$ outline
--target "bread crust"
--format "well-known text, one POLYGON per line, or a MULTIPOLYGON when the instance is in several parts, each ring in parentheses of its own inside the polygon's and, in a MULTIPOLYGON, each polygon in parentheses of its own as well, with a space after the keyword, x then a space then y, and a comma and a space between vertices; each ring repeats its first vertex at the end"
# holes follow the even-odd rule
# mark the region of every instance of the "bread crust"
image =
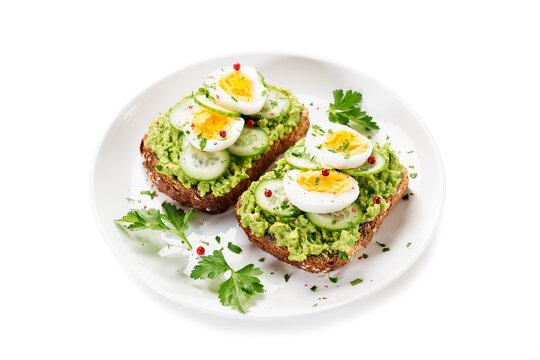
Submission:
POLYGON ((252 181, 256 181, 276 159, 280 155, 291 147, 307 133, 309 126, 309 112, 305 107, 301 114, 299 122, 297 127, 272 144, 269 150, 258 159, 247 172, 249 178, 244 179, 226 195, 218 196, 211 194, 200 196, 196 187, 186 188, 177 180, 164 175, 160 173, 156 170, 156 165, 159 164, 159 160, 149 147, 146 142, 148 134, 145 134, 140 145, 140 150, 143 160, 143 165, 148 175, 150 180, 157 188, 162 193, 181 204, 198 210, 207 213, 214 214, 226 211, 229 207, 233 206, 244 191, 248 188, 252 181))
POLYGON ((329 256, 324 255, 309 256, 303 261, 288 260, 289 252, 286 247, 281 247, 277 245, 274 237, 270 235, 266 235, 261 237, 256 236, 249 228, 244 228, 241 223, 241 219, 238 214, 238 210, 241 205, 241 199, 239 199, 235 207, 235 214, 240 227, 244 230, 250 241, 262 250, 267 252, 284 262, 309 272, 316 273, 327 273, 347 264, 355 255, 369 243, 381 225, 383 221, 393 208, 399 201, 405 193, 409 182, 408 171, 404 168, 402 173, 402 177, 395 194, 385 199, 389 204, 388 208, 371 221, 360 225, 359 229, 361 233, 360 237, 351 248, 348 252, 349 260, 340 259, 337 254, 329 256))

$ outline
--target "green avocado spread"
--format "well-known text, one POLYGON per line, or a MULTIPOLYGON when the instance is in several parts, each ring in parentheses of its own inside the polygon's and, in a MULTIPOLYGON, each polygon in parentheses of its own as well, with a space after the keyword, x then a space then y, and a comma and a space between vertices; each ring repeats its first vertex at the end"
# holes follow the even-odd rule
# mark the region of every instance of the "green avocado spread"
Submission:
MULTIPOLYGON (((324 230, 316 227, 302 214, 295 218, 284 218, 272 215, 266 212, 258 206, 255 200, 254 190, 259 182, 253 182, 250 187, 241 197, 241 206, 238 212, 243 226, 250 229, 257 236, 271 235, 275 237, 278 246, 287 247, 290 253, 289 260, 303 261, 310 255, 330 254, 342 251, 347 253, 361 235, 357 227, 349 230, 333 231, 324 230)), ((381 148, 375 143, 375 147, 382 154, 388 157, 389 161, 386 169, 376 174, 365 176, 355 176, 354 178, 358 181, 360 192, 357 202, 362 210, 362 223, 371 221, 382 211, 387 210, 388 204, 385 199, 396 193, 397 187, 401 180, 403 167, 400 163, 394 151, 390 150, 390 144, 386 143, 381 148), (380 204, 375 204, 372 199, 378 195, 382 200, 380 204)), ((274 170, 268 172, 259 179, 262 180, 281 178, 293 168, 281 159, 274 170)), ((298 144, 303 144, 304 140, 300 140, 298 144)))
MULTIPOLYGON (((247 172, 255 161, 259 159, 261 155, 245 158, 231 156, 231 164, 228 170, 219 178, 211 181, 198 181, 187 176, 180 168, 179 163, 181 147, 181 138, 182 132, 171 125, 169 119, 169 112, 156 117, 149 126, 147 144, 160 161, 156 168, 159 172, 169 177, 177 179, 186 188, 196 187, 201 196, 211 193, 217 196, 225 195, 237 185, 243 179, 248 177, 247 172)), ((289 112, 272 119, 261 118, 256 121, 258 127, 265 130, 270 140, 270 145, 297 127, 303 106, 290 91, 276 87, 276 89, 283 91, 288 95, 291 102, 289 112)))

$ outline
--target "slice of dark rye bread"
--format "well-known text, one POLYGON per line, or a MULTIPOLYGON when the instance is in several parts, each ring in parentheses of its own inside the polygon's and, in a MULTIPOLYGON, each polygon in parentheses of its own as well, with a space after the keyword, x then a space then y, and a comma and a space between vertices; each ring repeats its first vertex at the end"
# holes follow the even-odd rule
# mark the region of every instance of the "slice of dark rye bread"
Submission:
POLYGON ((392 209, 403 196, 408 186, 409 180, 407 169, 403 168, 402 177, 395 194, 385 199, 389 204, 387 210, 382 212, 370 222, 364 223, 359 226, 361 236, 355 243, 348 252, 348 260, 340 259, 336 253, 328 257, 327 255, 308 256, 306 260, 300 261, 294 261, 288 260, 289 252, 286 247, 281 247, 277 245, 274 237, 270 235, 266 235, 261 237, 256 236, 249 228, 244 228, 241 223, 241 219, 238 214, 238 210, 241 205, 241 199, 239 199, 235 207, 235 212, 237 220, 240 226, 244 231, 251 242, 264 251, 289 264, 309 272, 316 273, 327 273, 347 264, 355 255, 369 243, 381 225, 383 221, 392 209))
POLYGON ((235 203, 243 192, 248 188, 252 181, 256 181, 276 159, 280 155, 292 146, 306 134, 309 127, 309 112, 305 107, 301 114, 297 127, 272 144, 268 151, 252 164, 252 166, 247 172, 249 178, 242 179, 228 194, 221 196, 216 196, 212 194, 200 195, 196 187, 186 188, 177 180, 159 173, 156 169, 159 160, 148 146, 146 142, 147 134, 144 135, 140 145, 140 150, 143 160, 143 165, 151 181, 157 188, 162 193, 181 204, 198 210, 207 213, 214 214, 224 212, 235 203))

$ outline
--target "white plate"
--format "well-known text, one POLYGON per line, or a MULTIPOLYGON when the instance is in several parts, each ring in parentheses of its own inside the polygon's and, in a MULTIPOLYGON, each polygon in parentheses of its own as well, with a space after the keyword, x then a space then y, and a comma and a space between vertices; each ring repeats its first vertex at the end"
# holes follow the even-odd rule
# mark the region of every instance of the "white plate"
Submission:
POLYGON ((107 131, 97 152, 91 178, 91 194, 95 216, 105 239, 120 258, 151 288, 178 303, 199 310, 219 315, 263 318, 301 315, 331 309, 362 298, 388 285, 412 265, 428 245, 441 213, 445 190, 443 169, 437 148, 425 125, 408 105, 389 89, 374 79, 355 70, 329 61, 303 56, 268 53, 248 53, 204 61, 181 70, 161 80, 143 92, 124 108, 107 131), (159 207, 161 202, 169 199, 161 195, 154 199, 138 193, 152 188, 142 168, 139 150, 139 143, 149 123, 158 113, 166 111, 185 94, 199 87, 205 77, 215 69, 236 62, 256 67, 269 82, 291 89, 310 110, 310 121, 317 122, 324 118, 324 108, 331 101, 333 89, 354 89, 363 92, 363 108, 382 126, 377 136, 384 141, 387 135, 394 148, 400 152, 400 160, 405 166, 414 165, 409 171, 419 175, 410 181, 409 190, 415 194, 407 201, 401 201, 390 214, 370 244, 358 254, 369 254, 367 259, 353 259, 350 264, 332 273, 333 277, 339 277, 338 283, 331 283, 326 275, 310 274, 278 261, 251 244, 236 223, 232 210, 218 215, 196 214, 186 235, 196 244, 206 238, 217 247, 213 236, 221 233, 224 242, 232 241, 243 249, 242 254, 237 255, 225 250, 226 257, 234 268, 253 262, 264 271, 262 281, 267 291, 256 300, 246 316, 219 304, 216 292, 217 282, 191 280, 184 273, 186 262, 185 255, 177 254, 162 258, 157 254, 166 244, 164 234, 147 231, 128 233, 112 221, 125 214, 132 207, 159 207), (360 277, 364 282, 352 287, 349 281, 360 277), (376 241, 387 245, 391 250, 384 253, 376 241), (286 273, 292 275, 286 284, 283 277, 286 273), (128 202, 127 196, 142 202, 128 202), (317 292, 310 291, 311 286, 317 286, 317 292))

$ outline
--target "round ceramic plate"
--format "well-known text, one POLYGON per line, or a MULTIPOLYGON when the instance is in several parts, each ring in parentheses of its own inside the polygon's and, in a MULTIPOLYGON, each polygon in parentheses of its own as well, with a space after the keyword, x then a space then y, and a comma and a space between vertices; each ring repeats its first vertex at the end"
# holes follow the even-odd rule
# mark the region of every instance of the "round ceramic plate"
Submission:
POLYGON ((183 69, 161 80, 137 96, 115 119, 106 133, 96 155, 91 178, 91 194, 95 216, 101 232, 114 251, 144 283, 173 301, 191 308, 220 315, 262 318, 300 315, 324 311, 360 299, 388 285, 411 266, 426 248, 437 225, 444 198, 444 174, 437 148, 425 125, 408 105, 392 91, 376 80, 356 70, 328 61, 310 57, 272 53, 251 53, 223 57, 201 62, 183 69), (331 101, 333 89, 355 89, 363 94, 362 106, 382 128, 372 136, 382 142, 389 141, 411 174, 408 200, 400 201, 384 222, 369 245, 347 265, 331 273, 337 282, 330 281, 328 276, 308 273, 281 262, 251 244, 236 222, 232 209, 220 215, 197 214, 191 221, 187 236, 194 245, 204 244, 208 252, 225 244, 224 255, 234 269, 252 262, 264 271, 261 279, 266 291, 254 300, 246 316, 220 304, 217 295, 218 281, 191 280, 187 275, 198 258, 175 245, 175 240, 166 234, 153 231, 128 232, 112 220, 120 218, 131 208, 159 208, 162 201, 171 201, 161 193, 154 197, 140 193, 154 190, 143 169, 139 152, 139 145, 148 125, 157 114, 165 112, 185 94, 199 87, 206 76, 217 68, 237 62, 258 68, 268 82, 290 89, 310 111, 310 121, 314 123, 326 120, 325 111, 331 101), (234 254, 226 249, 229 241, 243 248, 242 254, 234 254), (215 235, 220 235, 221 243, 217 244, 215 235), (350 282, 357 279, 363 280, 355 285, 350 282))

